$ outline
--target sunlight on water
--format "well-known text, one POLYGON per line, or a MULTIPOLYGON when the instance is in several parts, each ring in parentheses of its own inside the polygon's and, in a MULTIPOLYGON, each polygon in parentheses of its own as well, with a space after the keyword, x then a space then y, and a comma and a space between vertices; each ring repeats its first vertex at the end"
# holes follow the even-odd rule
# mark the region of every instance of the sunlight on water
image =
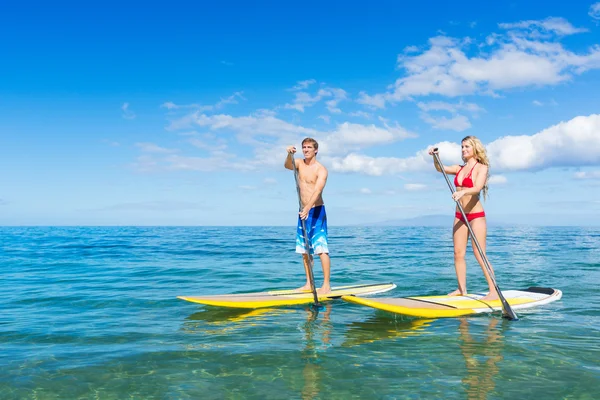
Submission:
MULTIPOLYGON (((430 398, 451 399, 550 398, 595 399, 600 391, 600 291, 600 230, 588 228, 495 228, 489 238, 489 255, 503 290, 545 285, 563 290, 563 300, 535 309, 519 311, 520 321, 510 322, 495 315, 448 319, 410 319, 337 300, 328 303, 317 313, 310 306, 241 310, 206 307, 178 300, 175 296, 250 292, 297 287, 303 282, 303 268, 294 250, 294 229, 282 228, 79 228, 0 228, 2 265, 0 331, 0 399, 152 398, 171 399, 369 399, 430 398)), ((383 296, 395 297, 446 293, 455 286, 450 232, 445 228, 331 227, 333 284, 339 285, 393 281, 399 287, 383 296)), ((469 289, 485 290, 481 271, 471 254, 468 263, 469 289)), ((318 261, 315 270, 317 282, 322 278, 318 261)))

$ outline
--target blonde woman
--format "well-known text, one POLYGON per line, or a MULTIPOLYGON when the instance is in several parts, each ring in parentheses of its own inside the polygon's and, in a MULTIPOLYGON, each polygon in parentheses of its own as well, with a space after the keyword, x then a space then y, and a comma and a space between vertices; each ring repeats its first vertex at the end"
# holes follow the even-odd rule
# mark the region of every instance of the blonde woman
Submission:
MULTIPOLYGON (((456 189, 451 198, 460 203, 484 254, 486 250, 486 244, 487 228, 485 214, 479 194, 483 193, 484 199, 487 195, 489 172, 489 161, 484 147, 479 139, 474 136, 467 136, 461 142, 463 165, 444 166, 446 174, 455 175, 454 183, 456 189)), ((458 289, 449 294, 450 296, 463 295, 467 294, 465 255, 469 233, 462 214, 457 205, 453 229, 454 257, 455 268, 458 282, 458 289)), ((489 286, 489 293, 480 300, 494 300, 499 298, 491 278, 488 273, 481 256, 471 240, 474 254, 483 271, 489 286)), ((434 159, 434 165, 437 171, 441 172, 441 168, 434 159)), ((429 154, 434 155, 434 149, 430 149, 429 154)))

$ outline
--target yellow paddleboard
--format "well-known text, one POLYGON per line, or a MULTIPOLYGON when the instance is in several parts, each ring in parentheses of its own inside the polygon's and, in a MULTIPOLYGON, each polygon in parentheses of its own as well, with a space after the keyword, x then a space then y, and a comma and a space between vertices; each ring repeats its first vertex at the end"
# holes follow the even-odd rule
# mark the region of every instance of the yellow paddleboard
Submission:
MULTIPOLYGON (((241 308, 258 308, 284 306, 306 304, 314 302, 312 291, 286 290, 251 293, 221 295, 203 296, 178 296, 179 299, 201 304, 220 307, 241 308)), ((330 293, 323 295, 318 295, 319 301, 326 301, 348 295, 369 295, 386 292, 393 289, 397 286, 392 283, 381 283, 377 284, 368 284, 334 287, 330 293)))
MULTIPOLYGON (((414 317, 429 318, 455 317, 473 314, 486 313, 502 310, 501 300, 485 301, 479 300, 486 294, 470 294, 465 296, 427 296, 396 298, 374 298, 368 299, 355 296, 343 296, 342 299, 349 302, 395 313, 414 317)), ((559 289, 533 287, 523 290, 515 290, 501 291, 511 308, 515 310, 540 306, 558 300, 562 297, 562 293, 559 289)))

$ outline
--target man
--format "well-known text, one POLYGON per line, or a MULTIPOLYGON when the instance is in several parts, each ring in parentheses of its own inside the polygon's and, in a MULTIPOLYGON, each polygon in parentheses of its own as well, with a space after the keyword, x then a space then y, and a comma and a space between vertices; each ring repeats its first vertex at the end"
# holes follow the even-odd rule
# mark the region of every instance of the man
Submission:
POLYGON ((304 265, 308 282, 299 290, 310 290, 309 265, 309 257, 306 252, 301 220, 305 220, 305 224, 310 245, 311 254, 318 254, 322 264, 324 280, 322 287, 316 291, 320 294, 326 294, 331 292, 330 281, 330 262, 327 239, 327 219, 322 194, 327 181, 328 171, 323 165, 316 160, 318 149, 318 144, 316 140, 311 138, 305 138, 302 142, 302 150, 305 160, 294 160, 294 154, 297 149, 293 146, 287 147, 287 156, 284 166, 290 170, 294 169, 294 161, 298 172, 298 180, 302 209, 299 213, 296 243, 296 252, 303 254, 304 265))

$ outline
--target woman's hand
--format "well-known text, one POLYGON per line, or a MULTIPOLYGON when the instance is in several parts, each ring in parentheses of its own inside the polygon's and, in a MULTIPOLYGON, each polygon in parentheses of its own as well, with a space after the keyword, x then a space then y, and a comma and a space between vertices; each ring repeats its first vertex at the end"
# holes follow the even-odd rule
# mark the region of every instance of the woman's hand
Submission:
POLYGON ((455 191, 452 195, 453 200, 458 201, 465 195, 465 191, 455 191))

